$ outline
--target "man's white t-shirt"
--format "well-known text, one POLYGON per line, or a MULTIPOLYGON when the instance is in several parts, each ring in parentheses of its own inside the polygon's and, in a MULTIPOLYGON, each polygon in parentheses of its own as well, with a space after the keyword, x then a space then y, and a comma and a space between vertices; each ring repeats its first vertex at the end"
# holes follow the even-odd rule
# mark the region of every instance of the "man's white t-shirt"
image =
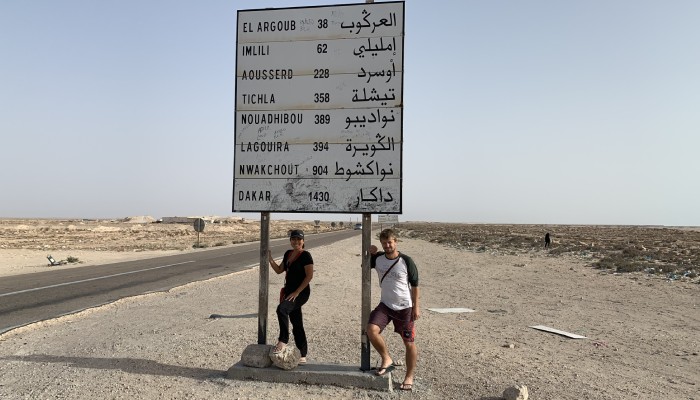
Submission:
POLYGON ((376 256, 372 260, 372 267, 376 269, 380 281, 381 295, 381 302, 393 310, 402 310, 413 306, 411 295, 411 286, 418 286, 418 275, 416 266, 412 259, 408 256, 400 253, 398 259, 388 259, 383 252, 378 252, 376 256), (390 268, 390 272, 386 273, 390 268), (391 267, 396 262, 392 269, 391 267))

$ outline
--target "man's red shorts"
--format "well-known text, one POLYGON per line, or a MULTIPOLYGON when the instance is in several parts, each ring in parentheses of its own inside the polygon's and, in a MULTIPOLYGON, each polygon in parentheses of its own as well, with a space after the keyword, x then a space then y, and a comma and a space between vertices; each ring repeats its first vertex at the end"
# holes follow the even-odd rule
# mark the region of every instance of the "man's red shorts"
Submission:
POLYGON ((389 322, 393 322, 394 327, 394 331, 400 334, 404 342, 414 342, 415 338, 415 325, 412 319, 412 307, 400 310, 393 310, 384 304, 380 302, 378 306, 372 311, 369 317, 369 323, 376 325, 380 328, 380 332, 382 332, 389 322))

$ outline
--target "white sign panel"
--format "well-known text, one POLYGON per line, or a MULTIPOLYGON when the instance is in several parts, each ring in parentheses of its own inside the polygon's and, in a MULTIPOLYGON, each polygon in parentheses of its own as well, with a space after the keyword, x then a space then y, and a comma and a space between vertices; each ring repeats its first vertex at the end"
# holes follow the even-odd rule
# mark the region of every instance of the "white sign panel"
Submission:
POLYGON ((403 53, 401 37, 370 37, 368 38, 351 38, 342 40, 330 41, 325 40, 292 42, 287 41, 273 42, 262 45, 238 44, 237 76, 241 77, 265 79, 286 79, 292 74, 305 75, 310 75, 314 68, 306 58, 297 57, 301 54, 309 54, 318 61, 325 57, 322 67, 331 69, 335 74, 348 73, 354 74, 358 72, 355 61, 363 61, 359 71, 384 72, 380 75, 367 75, 365 80, 367 84, 372 80, 383 79, 387 81, 391 80, 394 73, 398 55, 403 53), (276 55, 264 64, 266 69, 261 70, 257 58, 276 55))
POLYGON ((404 2, 383 2, 299 8, 244 10, 238 12, 237 38, 236 97, 233 212, 328 212, 351 213, 401 213, 402 173, 402 141, 404 2))
POLYGON ((394 214, 382 214, 378 215, 378 223, 398 223, 398 215, 394 214))

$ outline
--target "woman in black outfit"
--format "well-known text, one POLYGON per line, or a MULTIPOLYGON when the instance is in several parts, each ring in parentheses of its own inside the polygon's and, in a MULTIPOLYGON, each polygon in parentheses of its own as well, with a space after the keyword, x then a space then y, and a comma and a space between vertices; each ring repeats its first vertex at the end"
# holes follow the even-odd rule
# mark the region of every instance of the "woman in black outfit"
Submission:
POLYGON ((305 364, 308 347, 306 336, 303 325, 302 307, 308 300, 310 296, 310 282, 313 277, 313 260, 311 254, 304 250, 304 233, 300 230, 293 230, 290 234, 290 242, 292 249, 286 251, 280 265, 275 262, 270 253, 268 254, 270 265, 278 275, 286 271, 285 284, 280 297, 280 302, 276 311, 280 327, 278 342, 274 348, 273 353, 277 354, 283 351, 289 341, 289 324, 291 320, 295 343, 301 354, 300 364, 305 364))

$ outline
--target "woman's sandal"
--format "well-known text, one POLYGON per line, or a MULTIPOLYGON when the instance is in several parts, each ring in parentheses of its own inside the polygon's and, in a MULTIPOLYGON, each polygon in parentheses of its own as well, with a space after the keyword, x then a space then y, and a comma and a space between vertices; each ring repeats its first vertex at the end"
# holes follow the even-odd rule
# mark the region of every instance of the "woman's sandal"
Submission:
POLYGON ((413 389, 413 384, 410 384, 402 383, 399 388, 400 390, 407 391, 412 391, 413 389))
POLYGON ((278 354, 284 351, 286 347, 286 344, 282 344, 282 346, 279 345, 279 342, 273 349, 273 354, 278 354))

